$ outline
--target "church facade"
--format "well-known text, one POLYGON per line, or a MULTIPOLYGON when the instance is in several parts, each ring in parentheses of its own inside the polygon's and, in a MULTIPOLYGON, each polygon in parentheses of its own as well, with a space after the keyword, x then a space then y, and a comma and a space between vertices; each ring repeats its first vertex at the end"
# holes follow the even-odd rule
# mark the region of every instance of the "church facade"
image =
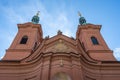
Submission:
POLYGON ((0 80, 120 80, 120 63, 114 58, 112 49, 110 50, 100 32, 101 26, 101 25, 88 24, 82 25, 78 25, 78 28, 76 34, 76 38, 66 37, 68 36, 63 35, 61 31, 58 31, 57 35, 54 36, 50 38, 49 36, 44 38, 43 37, 42 27, 41 24, 35 24, 31 22, 30 22, 22 24, 18 24, 18 32, 15 38, 10 47, 6 50, 6 54, 0 62, 0 80))

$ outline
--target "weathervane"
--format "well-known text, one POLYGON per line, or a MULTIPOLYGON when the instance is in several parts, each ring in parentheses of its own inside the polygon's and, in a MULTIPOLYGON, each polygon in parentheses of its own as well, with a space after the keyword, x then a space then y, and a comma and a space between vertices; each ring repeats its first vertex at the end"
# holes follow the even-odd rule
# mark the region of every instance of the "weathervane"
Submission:
POLYGON ((39 10, 36 15, 39 16, 40 12, 39 10))
POLYGON ((81 25, 85 25, 86 23, 86 19, 83 17, 82 16, 80 12, 78 10, 78 16, 80 16, 79 21, 80 26, 81 25))
POLYGON ((81 14, 78 10, 78 16, 82 17, 81 16, 81 14))
POLYGON ((39 15, 40 11, 39 10, 36 14, 36 15, 33 16, 31 21, 33 22, 31 23, 38 24, 39 22, 39 15))

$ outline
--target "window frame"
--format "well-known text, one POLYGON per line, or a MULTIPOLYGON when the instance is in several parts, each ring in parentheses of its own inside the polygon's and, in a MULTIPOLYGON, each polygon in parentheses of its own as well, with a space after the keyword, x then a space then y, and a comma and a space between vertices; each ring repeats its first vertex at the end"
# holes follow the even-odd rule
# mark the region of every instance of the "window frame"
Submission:
POLYGON ((27 37, 26 35, 22 37, 20 41, 20 44, 27 44, 28 39, 28 35, 27 37))
POLYGON ((91 39, 93 45, 99 45, 99 43, 96 37, 92 36, 91 39))

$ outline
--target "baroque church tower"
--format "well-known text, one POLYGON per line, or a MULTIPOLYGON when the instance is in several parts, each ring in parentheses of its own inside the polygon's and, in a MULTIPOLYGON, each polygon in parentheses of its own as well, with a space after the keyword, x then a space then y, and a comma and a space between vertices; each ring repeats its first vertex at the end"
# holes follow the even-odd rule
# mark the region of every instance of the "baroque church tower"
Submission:
POLYGON ((43 38, 42 36, 42 32, 41 25, 37 24, 33 25, 35 24, 30 23, 27 23, 23 24, 18 24, 18 32, 13 42, 10 47, 6 52, 5 56, 4 56, 3 60, 21 60, 25 58, 30 55, 30 54, 34 52, 35 48, 41 43, 43 38))
POLYGON ((32 18, 33 23, 29 23, 31 22, 23 24, 18 24, 18 32, 13 42, 10 47, 6 52, 5 56, 4 56, 3 60, 21 60, 27 57, 32 53, 33 53, 36 47, 42 42, 43 36, 42 29, 40 24, 32 24, 35 22, 33 21, 35 17, 38 18, 37 15, 38 17, 38 12, 33 18, 33 20, 32 18))
POLYGON ((68 37, 64 35, 63 35, 61 31, 58 31, 57 35, 54 36, 50 38, 50 37, 43 38, 42 27, 40 23, 39 25, 39 16, 38 18, 39 13, 38 13, 32 18, 32 22, 30 22, 22 24, 18 24, 18 32, 14 40, 11 45, 6 51, 6 53, 4 57, 0 62, 0 80, 119 80, 120 78, 120 63, 114 58, 112 49, 110 50, 100 32, 101 26, 102 25, 97 25, 86 23, 86 19, 80 15, 79 23, 78 28, 76 34, 76 39, 68 37))

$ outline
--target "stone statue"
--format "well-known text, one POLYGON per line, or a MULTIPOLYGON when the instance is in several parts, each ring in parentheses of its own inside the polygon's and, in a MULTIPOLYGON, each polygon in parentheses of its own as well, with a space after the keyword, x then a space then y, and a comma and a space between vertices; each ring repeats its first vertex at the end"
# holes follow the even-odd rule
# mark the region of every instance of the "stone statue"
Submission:
POLYGON ((80 16, 79 20, 79 24, 84 25, 86 24, 86 19, 85 18, 81 16, 80 12, 78 12, 79 17, 80 16))
POLYGON ((38 24, 39 22, 39 12, 41 11, 38 11, 36 15, 33 16, 31 21, 33 22, 31 23, 38 24))
POLYGON ((58 30, 57 34, 60 35, 62 34, 62 31, 58 30))

